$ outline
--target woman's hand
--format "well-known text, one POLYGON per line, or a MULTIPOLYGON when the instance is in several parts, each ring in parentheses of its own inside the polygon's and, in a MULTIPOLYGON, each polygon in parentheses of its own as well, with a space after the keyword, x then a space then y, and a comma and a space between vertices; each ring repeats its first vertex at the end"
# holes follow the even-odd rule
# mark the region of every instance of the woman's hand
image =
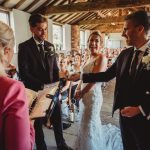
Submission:
POLYGON ((77 91, 75 94, 75 99, 79 100, 83 97, 83 93, 80 89, 80 91, 77 91))

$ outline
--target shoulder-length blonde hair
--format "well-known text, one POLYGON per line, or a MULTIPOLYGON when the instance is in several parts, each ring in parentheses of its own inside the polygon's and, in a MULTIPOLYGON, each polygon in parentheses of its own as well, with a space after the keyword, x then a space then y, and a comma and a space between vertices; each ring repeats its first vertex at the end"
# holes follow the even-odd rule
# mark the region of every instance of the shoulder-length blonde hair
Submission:
POLYGON ((6 24, 1 21, 0 22, 0 76, 6 75, 4 65, 5 60, 6 62, 6 58, 4 54, 4 50, 6 47, 9 48, 13 48, 14 46, 14 37, 13 30, 6 24))

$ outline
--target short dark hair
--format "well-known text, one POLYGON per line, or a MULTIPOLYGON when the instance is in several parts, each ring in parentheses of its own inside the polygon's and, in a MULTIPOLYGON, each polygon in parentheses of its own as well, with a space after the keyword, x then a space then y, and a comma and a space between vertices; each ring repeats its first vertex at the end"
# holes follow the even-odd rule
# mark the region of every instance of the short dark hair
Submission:
POLYGON ((47 19, 40 14, 32 14, 29 19, 29 24, 31 27, 35 27, 37 23, 42 23, 47 22, 47 19))
POLYGON ((149 19, 150 15, 149 17, 147 12, 143 10, 140 10, 135 12, 131 14, 130 14, 125 17, 125 21, 128 20, 132 20, 136 26, 141 25, 143 26, 146 33, 148 33, 149 27, 150 26, 149 19))

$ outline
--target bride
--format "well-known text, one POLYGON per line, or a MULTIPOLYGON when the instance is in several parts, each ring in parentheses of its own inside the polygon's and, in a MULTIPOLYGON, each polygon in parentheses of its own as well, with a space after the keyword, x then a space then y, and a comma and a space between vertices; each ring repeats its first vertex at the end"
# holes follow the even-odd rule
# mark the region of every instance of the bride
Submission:
MULTIPOLYGON (((75 146, 75 150, 123 150, 122 145, 122 143, 119 129, 111 124, 107 125, 102 125, 100 117, 100 112, 103 100, 103 98, 101 88, 101 83, 89 83, 85 84, 82 84, 82 90, 77 92, 76 95, 76 99, 78 99, 82 98, 82 103, 83 101, 84 108, 82 116, 81 123, 75 146)), ((88 73, 93 72, 93 73, 106 71, 105 70, 107 66, 107 60, 105 56, 101 54, 100 53, 101 46, 103 41, 101 36, 98 32, 94 31, 90 36, 88 41, 89 43, 89 49, 91 53, 90 59, 83 69, 83 73, 88 73)))

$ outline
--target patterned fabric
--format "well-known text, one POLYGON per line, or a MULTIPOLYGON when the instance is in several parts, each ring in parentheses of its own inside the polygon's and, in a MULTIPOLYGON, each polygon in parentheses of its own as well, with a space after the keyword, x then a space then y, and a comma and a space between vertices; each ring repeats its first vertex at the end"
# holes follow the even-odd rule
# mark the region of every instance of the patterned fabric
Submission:
MULTIPOLYGON (((85 94, 82 100, 84 108, 83 111, 82 118, 80 123, 80 127, 77 139, 75 145, 75 150, 123 150, 120 133, 120 130, 115 126, 110 124, 106 125, 103 126, 101 122, 100 113, 101 108, 103 100, 103 98, 101 88, 101 83, 96 83, 89 91, 89 92, 85 94)), ((95 64, 95 60, 89 62, 89 64, 84 67, 83 71, 84 73, 88 73, 92 72, 94 64, 95 64)), ((83 87, 87 86, 85 85, 87 84, 83 84, 83 87)))

